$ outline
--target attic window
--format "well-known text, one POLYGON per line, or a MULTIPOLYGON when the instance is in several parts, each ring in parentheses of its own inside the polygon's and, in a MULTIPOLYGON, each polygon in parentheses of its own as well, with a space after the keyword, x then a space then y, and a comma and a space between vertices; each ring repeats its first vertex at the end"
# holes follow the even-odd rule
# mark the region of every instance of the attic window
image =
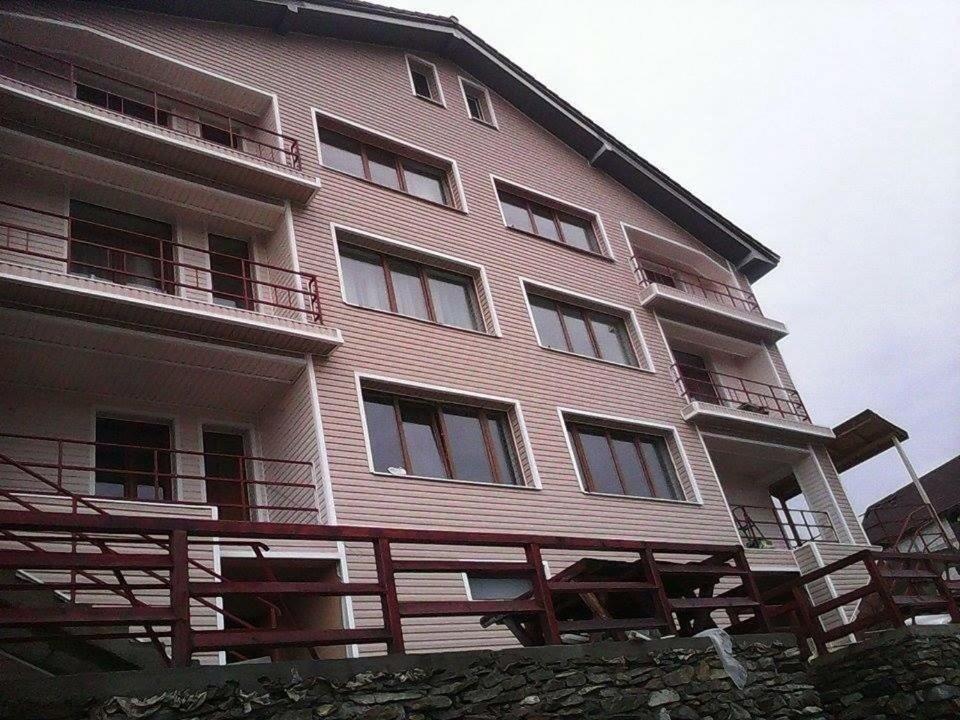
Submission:
POLYGON ((498 127, 488 91, 483 87, 461 77, 460 82, 468 115, 472 119, 492 127, 498 127))
POLYGON ((443 95, 440 86, 436 66, 419 58, 407 55, 407 61, 412 91, 418 97, 445 106, 443 95))

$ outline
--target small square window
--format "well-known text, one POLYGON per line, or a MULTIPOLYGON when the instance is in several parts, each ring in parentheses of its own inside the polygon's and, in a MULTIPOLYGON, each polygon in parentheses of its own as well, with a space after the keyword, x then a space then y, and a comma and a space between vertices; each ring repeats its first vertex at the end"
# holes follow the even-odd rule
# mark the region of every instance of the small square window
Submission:
POLYGON ((491 100, 488 91, 481 86, 464 79, 460 78, 461 85, 468 115, 472 119, 492 127, 497 126, 491 100))
POLYGON ((407 61, 411 84, 414 95, 441 105, 445 104, 436 68, 433 64, 412 56, 407 56, 407 61))

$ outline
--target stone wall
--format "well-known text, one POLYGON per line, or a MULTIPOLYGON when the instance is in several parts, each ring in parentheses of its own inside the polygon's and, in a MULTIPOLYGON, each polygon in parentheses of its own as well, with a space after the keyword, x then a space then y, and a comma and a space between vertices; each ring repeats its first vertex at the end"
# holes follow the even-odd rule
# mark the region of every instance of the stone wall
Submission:
MULTIPOLYGON (((295 674, 288 666, 286 678, 276 677, 277 666, 260 665, 274 674, 255 685, 222 681, 210 687, 178 688, 135 699, 115 696, 75 715, 107 720, 127 720, 149 717, 155 720, 220 719, 279 720, 467 720, 573 718, 635 718, 639 720, 737 720, 793 718, 825 720, 818 693, 809 682, 792 638, 780 636, 757 636, 735 643, 735 656, 748 670, 747 684, 740 690, 734 685, 709 642, 702 639, 668 640, 649 643, 602 643, 586 646, 523 649, 514 651, 449 654, 396 658, 366 659, 363 672, 344 672, 342 662, 314 663, 315 676, 300 675, 311 667, 300 663, 295 674)), ((110 693, 119 696, 124 685, 123 674, 117 674, 110 693)))
POLYGON ((812 680, 820 687, 823 700, 833 720, 892 720, 896 718, 914 718, 918 720, 956 720, 960 715, 960 637, 957 626, 921 626, 887 632, 867 641, 813 662, 811 669, 812 680))

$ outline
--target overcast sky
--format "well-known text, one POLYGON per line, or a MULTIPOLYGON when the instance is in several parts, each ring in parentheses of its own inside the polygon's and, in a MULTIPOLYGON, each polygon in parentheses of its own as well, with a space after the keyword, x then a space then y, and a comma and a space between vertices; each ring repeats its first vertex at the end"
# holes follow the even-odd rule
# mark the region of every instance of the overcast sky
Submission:
MULTIPOLYGON (((780 345, 814 422, 832 426, 868 406, 907 430, 912 438, 904 445, 921 475, 960 453, 960 40, 960 1, 726 0, 539 1, 525 0, 392 0, 391 5, 458 17, 460 21, 666 173, 781 255, 782 264, 755 287, 766 314, 787 324, 792 332, 780 345)), ((842 476, 858 511, 908 480, 893 450, 842 476)))

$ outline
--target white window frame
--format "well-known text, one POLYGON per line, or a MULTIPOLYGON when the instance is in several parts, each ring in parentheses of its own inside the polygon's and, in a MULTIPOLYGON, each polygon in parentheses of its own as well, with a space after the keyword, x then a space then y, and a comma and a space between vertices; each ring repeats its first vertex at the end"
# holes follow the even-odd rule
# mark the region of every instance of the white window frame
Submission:
POLYGON ((499 125, 490 92, 486 87, 474 81, 459 75, 458 79, 467 115, 468 118, 489 127, 499 130, 499 125), (470 110, 467 94, 468 87, 482 95, 485 101, 486 108, 490 116, 489 120, 483 120, 473 117, 470 110))
POLYGON ((647 502, 689 506, 702 506, 704 502, 688 456, 676 426, 662 423, 643 418, 632 418, 608 415, 594 411, 558 406, 557 413, 570 458, 581 492, 587 496, 621 500, 628 502, 647 502), (567 425, 568 420, 588 424, 592 422, 601 427, 621 427, 637 432, 663 436, 668 442, 673 442, 681 459, 683 471, 686 475, 690 489, 689 494, 680 477, 679 471, 671 453, 670 458, 678 477, 679 489, 684 497, 676 499, 652 497, 645 497, 622 494, 594 492, 587 489, 567 425), (687 497, 691 492, 693 497, 687 497))
POLYGON ((521 276, 519 279, 524 302, 532 328, 538 344, 542 349, 613 366, 652 374, 656 373, 651 354, 641 330, 635 311, 629 307, 617 304, 563 288, 544 283, 521 276), (602 311, 606 311, 610 315, 622 319, 627 329, 632 348, 638 361, 638 365, 631 365, 546 346, 541 339, 535 320, 529 298, 531 289, 535 295, 537 289, 546 292, 547 296, 556 296, 559 301, 589 309, 593 306, 602 311))
POLYGON ((446 103, 438 69, 435 63, 429 61, 423 58, 406 52, 404 56, 411 92, 416 98, 430 102, 445 108, 446 103), (439 98, 430 98, 419 95, 416 91, 413 79, 413 63, 419 64, 429 69, 433 76, 433 83, 437 90, 439 98))

